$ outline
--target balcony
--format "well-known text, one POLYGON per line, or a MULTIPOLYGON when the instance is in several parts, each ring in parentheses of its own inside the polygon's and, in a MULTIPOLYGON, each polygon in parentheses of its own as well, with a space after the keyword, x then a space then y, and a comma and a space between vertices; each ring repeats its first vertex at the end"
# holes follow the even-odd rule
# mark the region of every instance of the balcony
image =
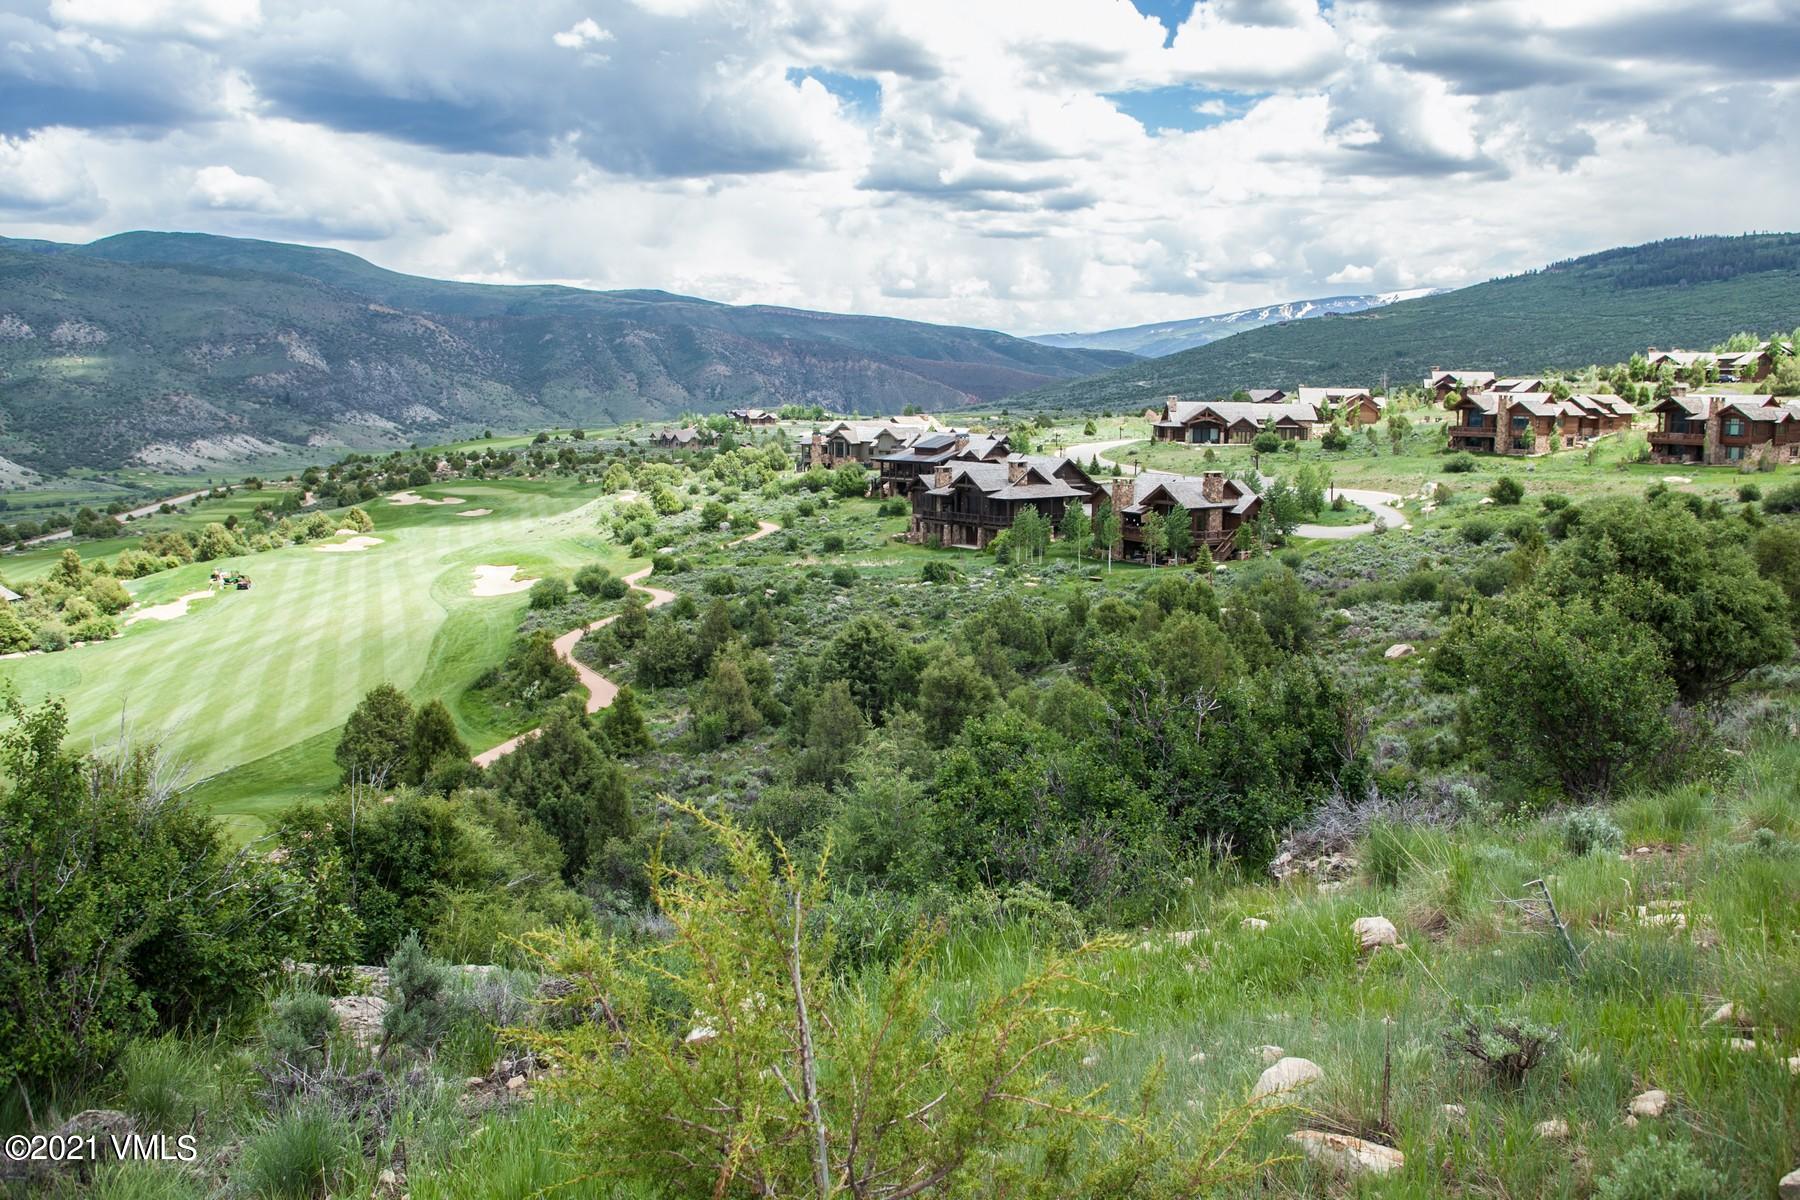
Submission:
POLYGON ((1672 432, 1656 430, 1649 433, 1648 438, 1651 443, 1682 446, 1703 446, 1705 442, 1704 432, 1672 432))

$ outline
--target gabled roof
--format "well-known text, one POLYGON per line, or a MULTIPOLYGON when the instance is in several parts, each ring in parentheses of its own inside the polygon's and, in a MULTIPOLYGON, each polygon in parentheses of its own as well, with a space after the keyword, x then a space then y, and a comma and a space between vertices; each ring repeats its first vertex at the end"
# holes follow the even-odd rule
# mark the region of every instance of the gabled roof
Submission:
POLYGON ((1783 424, 1793 421, 1800 421, 1800 402, 1775 403, 1771 397, 1747 396, 1728 402, 1720 407, 1719 412, 1732 412, 1754 422, 1783 424))
POLYGON ((998 451, 1009 449, 1008 435, 1003 434, 992 436, 969 436, 966 446, 958 453, 958 457, 977 459, 986 459, 998 451))
POLYGON ((1298 402, 1312 404, 1318 407, 1352 400, 1371 399, 1380 407, 1385 406, 1385 400, 1371 395, 1370 389, 1347 387, 1311 387, 1301 386, 1295 392, 1298 402))
POLYGON ((1498 392, 1519 393, 1531 393, 1547 391, 1546 382, 1543 378, 1527 377, 1507 378, 1495 380, 1490 386, 1490 390, 1498 392))
POLYGON ((1320 419, 1317 408, 1312 404, 1298 402, 1270 403, 1221 401, 1174 401, 1170 406, 1168 417, 1155 423, 1164 427, 1188 425, 1206 413, 1228 425, 1247 422, 1260 428, 1266 421, 1304 423, 1315 423, 1320 419))
POLYGON ((1224 482, 1224 499, 1219 502, 1208 501, 1205 497, 1201 478, 1151 472, 1146 472, 1134 477, 1137 493, 1134 503, 1124 507, 1121 511, 1140 514, 1151 509, 1151 500, 1160 492, 1173 503, 1189 510, 1214 508, 1241 513, 1259 499, 1259 494, 1241 482, 1228 477, 1224 482))
POLYGON ((1445 370, 1435 370, 1425 380, 1426 386, 1434 388, 1446 383, 1459 386, 1476 386, 1485 387, 1492 384, 1497 376, 1491 371, 1445 370))
POLYGON ((15 602, 22 600, 24 596, 4 585, 0 585, 0 600, 8 603, 15 602))
POLYGON ((989 498, 1003 500, 1017 500, 1084 497, 1088 494, 1075 488, 1034 463, 1028 463, 1024 476, 1016 483, 1011 480, 1012 469, 1007 462, 983 462, 954 460, 947 464, 950 474, 950 487, 927 489, 927 495, 951 496, 959 484, 967 482, 989 498))
POLYGON ((1262 404, 1278 403, 1286 398, 1287 394, 1283 389, 1249 389, 1247 393, 1251 403, 1262 404))

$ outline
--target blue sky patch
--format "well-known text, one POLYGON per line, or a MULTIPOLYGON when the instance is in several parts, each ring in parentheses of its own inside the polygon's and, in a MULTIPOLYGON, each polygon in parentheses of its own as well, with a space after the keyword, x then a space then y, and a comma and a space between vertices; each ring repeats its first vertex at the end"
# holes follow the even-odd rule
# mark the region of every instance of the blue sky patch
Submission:
POLYGON ((1153 133, 1162 129, 1193 131, 1236 119, 1262 95, 1221 91, 1183 85, 1173 85, 1158 88, 1109 93, 1104 97, 1153 133))
POLYGON ((1195 0, 1132 0, 1133 5, 1142 15, 1156 18, 1166 29, 1164 48, 1170 46, 1179 27, 1190 15, 1195 5, 1195 0))
POLYGON ((808 77, 815 79, 849 108, 864 116, 875 116, 880 110, 880 86, 876 80, 854 76, 818 67, 790 67, 786 73, 787 81, 796 84, 808 77))

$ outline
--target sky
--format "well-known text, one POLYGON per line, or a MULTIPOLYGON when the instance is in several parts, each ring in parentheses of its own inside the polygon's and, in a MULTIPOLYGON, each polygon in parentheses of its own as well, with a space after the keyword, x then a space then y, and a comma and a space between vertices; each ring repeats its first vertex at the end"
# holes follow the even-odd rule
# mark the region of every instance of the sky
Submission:
POLYGON ((1300 298, 1466 284, 1600 249, 1672 236, 1800 227, 1800 0, 383 0, 364 4, 278 0, 0 0, 0 234, 79 242, 134 228, 191 230, 335 246, 397 270, 453 279, 662 289, 725 301, 872 313, 1026 333, 1118 327, 1300 298))

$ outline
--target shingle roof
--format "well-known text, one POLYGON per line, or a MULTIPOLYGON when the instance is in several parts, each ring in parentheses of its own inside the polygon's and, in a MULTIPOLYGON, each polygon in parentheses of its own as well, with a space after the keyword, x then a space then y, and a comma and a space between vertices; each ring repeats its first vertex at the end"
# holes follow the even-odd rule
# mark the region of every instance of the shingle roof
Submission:
POLYGON ((1304 423, 1317 423, 1320 414, 1314 405, 1300 402, 1266 403, 1219 401, 1175 401, 1169 418, 1156 423, 1164 426, 1188 424, 1203 412, 1210 412, 1228 425, 1244 421, 1260 426, 1268 420, 1304 423))

